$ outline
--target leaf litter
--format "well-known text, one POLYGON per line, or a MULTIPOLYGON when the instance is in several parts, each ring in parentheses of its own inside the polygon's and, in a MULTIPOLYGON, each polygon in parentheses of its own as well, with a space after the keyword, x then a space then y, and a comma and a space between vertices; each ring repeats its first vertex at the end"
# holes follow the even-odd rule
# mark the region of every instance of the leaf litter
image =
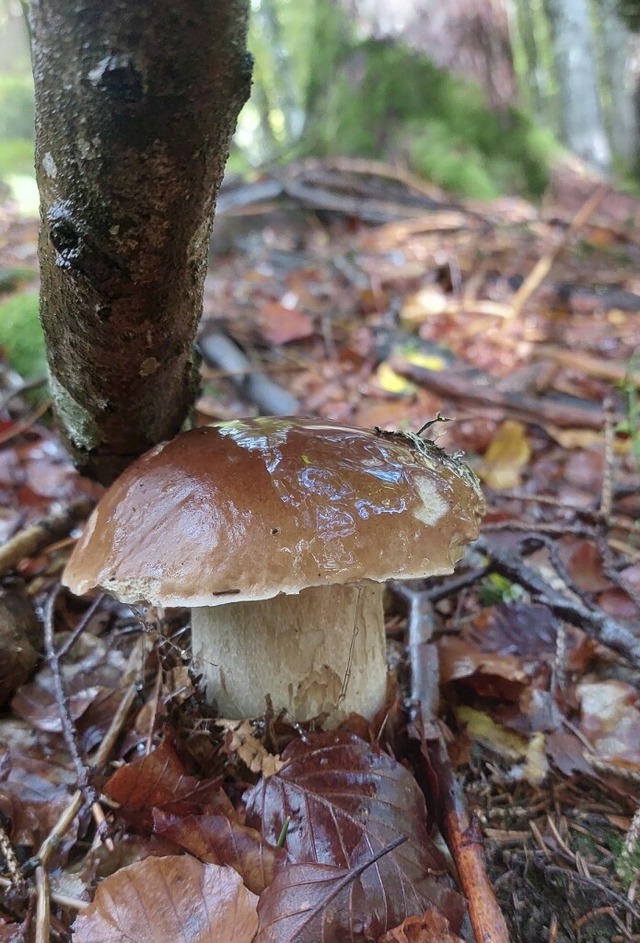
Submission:
MULTIPOLYGON (((295 225, 282 227, 258 206, 256 238, 215 261, 206 282, 204 330, 213 325, 249 356, 248 377, 262 376, 300 403, 300 411, 368 425, 416 430, 438 412, 457 420, 434 430, 440 445, 463 450, 484 480, 489 506, 482 539, 455 576, 418 587, 425 650, 438 691, 417 691, 426 704, 439 703, 439 728, 470 810, 483 821, 487 864, 515 942, 545 939, 554 924, 558 943, 632 938, 640 926, 635 894, 639 858, 637 817, 640 728, 640 579, 637 396, 638 243, 607 196, 579 230, 570 209, 499 201, 481 211, 463 205, 438 229, 438 214, 372 226, 337 213, 334 193, 331 214, 319 225, 312 209, 295 210, 295 225), (552 267, 525 300, 519 286, 546 256, 552 267)), ((389 597, 388 625, 401 696, 380 729, 355 721, 330 735, 297 729, 269 712, 255 724, 220 728, 187 674, 186 614, 141 616, 104 599, 83 625, 86 603, 60 595, 54 613, 68 721, 79 754, 73 763, 49 668, 34 658, 4 681, 10 703, 0 725, 0 816, 5 864, 1 879, 0 941, 42 933, 73 940, 157 939, 282 941, 368 939, 392 943, 443 943, 472 938, 448 858, 433 841, 432 823, 443 824, 443 780, 415 753, 416 705, 411 700, 403 633, 412 616, 404 599, 389 597), (150 656, 133 657, 141 632, 153 642, 150 656), (78 625, 79 639, 64 647, 78 625)), ((79 519, 101 490, 74 472, 54 431, 14 386, 11 372, 1 369, 0 378, 8 394, 0 421, 1 566, 7 594, 25 594, 38 617, 56 584, 79 519), (38 525, 56 513, 57 530, 38 525), (31 527, 26 551, 15 542, 31 527)), ((255 414, 251 383, 238 384, 232 368, 204 363, 200 422, 255 414)), ((3 209, 0 253, 26 230, 3 209)), ((7 614, 11 640, 34 644, 27 620, 7 614)), ((349 167, 341 167, 341 190, 349 186, 349 167)))

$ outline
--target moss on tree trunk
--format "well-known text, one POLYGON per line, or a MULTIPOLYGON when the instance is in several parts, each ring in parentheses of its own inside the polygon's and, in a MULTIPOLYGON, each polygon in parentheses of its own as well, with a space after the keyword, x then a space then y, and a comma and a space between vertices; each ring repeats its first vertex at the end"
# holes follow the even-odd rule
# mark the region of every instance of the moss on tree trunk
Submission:
POLYGON ((250 91, 251 59, 245 48, 249 0, 32 0, 31 21, 36 97, 36 170, 41 199, 41 316, 46 338, 54 406, 76 461, 83 471, 107 483, 136 456, 179 430, 193 401, 198 383, 193 341, 199 317, 214 206, 237 116, 250 91))

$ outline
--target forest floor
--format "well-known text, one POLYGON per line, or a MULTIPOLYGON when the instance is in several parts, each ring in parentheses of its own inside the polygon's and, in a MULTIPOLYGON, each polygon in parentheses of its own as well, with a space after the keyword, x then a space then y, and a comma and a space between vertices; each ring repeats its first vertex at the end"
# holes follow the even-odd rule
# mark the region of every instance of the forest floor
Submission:
MULTIPOLYGON (((372 727, 352 718, 338 735, 304 731, 269 713, 256 724, 222 724, 202 700, 190 672, 187 613, 134 612, 105 596, 79 600, 60 590, 60 576, 76 531, 101 489, 76 474, 50 421, 43 387, 25 393, 5 362, 0 423, 0 650, 0 850, 0 940, 70 940, 81 941, 158 940, 312 941, 384 939, 385 943, 448 943, 473 937, 458 890, 465 890, 476 934, 487 919, 487 940, 521 943, 629 943, 640 938, 640 241, 637 204, 594 184, 540 207, 512 198, 487 205, 463 204, 389 167, 342 162, 293 168, 270 181, 225 189, 215 230, 200 338, 203 384, 196 417, 202 423, 280 411, 416 432, 437 415, 456 421, 435 423, 428 430, 446 450, 462 450, 483 483, 487 505, 481 536, 453 576, 389 592, 387 619, 389 653, 398 681, 396 699, 372 727), (421 729, 417 698, 433 704, 434 694, 411 685, 407 631, 431 658, 439 721, 421 729), (426 834, 417 782, 449 842, 460 884, 433 876, 424 887, 419 871, 451 856, 426 834), (480 831, 490 881, 509 928, 503 936, 478 864, 480 831), (348 846, 354 835, 368 847, 369 865, 348 846), (466 805, 445 797, 460 784, 466 805), (390 850, 397 833, 409 840, 390 850)), ((19 219, 8 206, 0 209, 0 301, 36 287, 36 221, 19 219)))

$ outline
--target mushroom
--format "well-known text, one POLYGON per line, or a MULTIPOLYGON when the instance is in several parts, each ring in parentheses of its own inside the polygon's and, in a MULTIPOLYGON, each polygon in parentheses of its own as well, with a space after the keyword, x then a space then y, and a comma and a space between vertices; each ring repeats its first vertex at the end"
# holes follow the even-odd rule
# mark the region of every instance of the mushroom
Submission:
POLYGON ((384 704, 387 677, 382 596, 385 582, 449 573, 477 532, 484 504, 476 477, 459 459, 411 433, 371 431, 321 419, 270 417, 224 422, 191 430, 151 450, 132 464, 101 498, 69 560, 62 580, 77 595, 97 586, 127 603, 192 608, 193 662, 206 687, 206 697, 226 717, 254 717, 264 712, 265 695, 297 721, 331 713, 333 724, 352 710, 369 718, 384 704))

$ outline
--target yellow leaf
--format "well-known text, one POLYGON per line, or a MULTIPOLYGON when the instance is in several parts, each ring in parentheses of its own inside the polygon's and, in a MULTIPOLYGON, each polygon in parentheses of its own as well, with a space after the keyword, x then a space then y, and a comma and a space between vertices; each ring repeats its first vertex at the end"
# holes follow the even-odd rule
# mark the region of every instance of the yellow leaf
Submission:
POLYGON ((380 389, 388 393, 407 396, 414 395, 417 389, 415 384, 396 373, 387 362, 383 362, 378 367, 375 374, 375 380, 380 389))
POLYGON ((519 487, 521 483, 521 474, 531 456, 531 447, 525 435, 525 428, 519 421, 507 420, 501 424, 487 450, 478 470, 480 476, 487 485, 495 490, 501 490, 519 487))

